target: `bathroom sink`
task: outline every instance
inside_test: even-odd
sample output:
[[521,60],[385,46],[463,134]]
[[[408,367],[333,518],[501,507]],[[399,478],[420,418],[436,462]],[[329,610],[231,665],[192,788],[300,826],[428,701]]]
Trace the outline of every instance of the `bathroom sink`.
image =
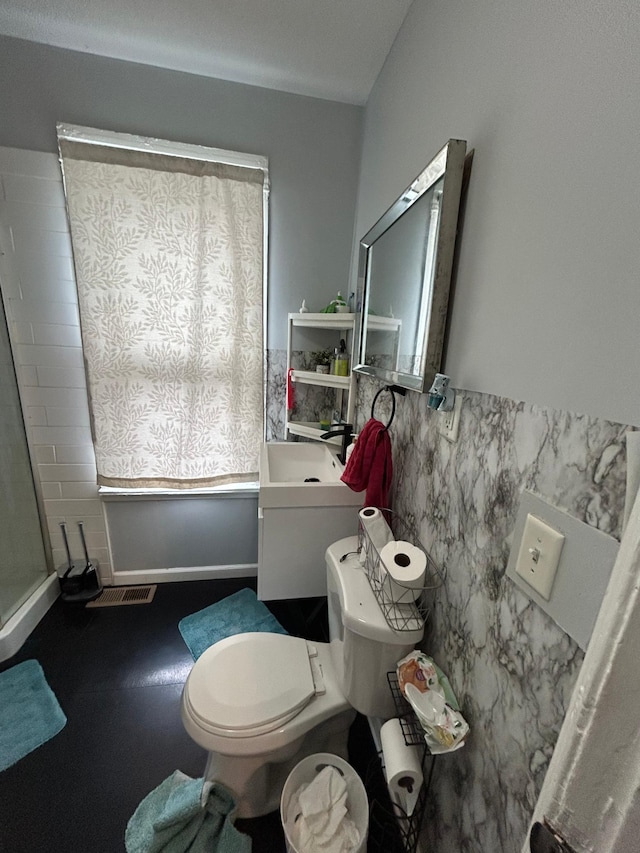
[[311,477],[323,482],[333,482],[339,480],[343,470],[343,466],[339,461],[336,454],[327,445],[316,443],[282,442],[265,444],[267,461],[266,469],[269,481],[273,483],[303,482]]
[[320,442],[270,442],[262,444],[259,466],[258,533],[258,596],[262,601],[327,596],[325,554],[327,547],[338,540],[358,533],[358,511],[364,503],[364,492],[357,493],[341,482],[340,477],[344,469],[337,456],[337,447]]
[[363,494],[354,492],[339,479],[345,467],[338,460],[336,448],[319,442],[267,442],[261,446],[259,481],[259,507],[274,507],[361,506]]

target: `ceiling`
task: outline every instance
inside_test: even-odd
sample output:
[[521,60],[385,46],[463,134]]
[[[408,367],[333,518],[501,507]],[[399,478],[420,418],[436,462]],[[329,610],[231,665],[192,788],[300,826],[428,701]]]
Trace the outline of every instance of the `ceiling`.
[[68,49],[348,103],[364,104],[407,12],[413,0],[180,0],[2,0],[0,7],[0,33]]

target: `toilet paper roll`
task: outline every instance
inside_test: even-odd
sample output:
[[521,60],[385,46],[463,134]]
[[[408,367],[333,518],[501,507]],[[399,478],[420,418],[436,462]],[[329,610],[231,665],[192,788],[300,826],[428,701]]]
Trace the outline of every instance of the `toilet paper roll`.
[[426,564],[426,556],[424,551],[408,542],[402,540],[386,543],[381,552],[381,560],[383,568],[387,575],[384,584],[385,591],[393,601],[402,602],[408,602],[418,598],[425,582]]
[[[394,541],[394,536],[381,510],[376,507],[365,507],[359,511],[360,523],[368,535],[369,540],[380,555],[385,545]],[[360,555],[360,560],[363,565],[367,555],[366,543]],[[369,555],[370,559],[374,559],[375,555]]]
[[419,750],[416,746],[406,744],[399,719],[391,719],[383,724],[380,731],[386,781],[392,801],[400,805],[409,817],[413,814],[423,780]]

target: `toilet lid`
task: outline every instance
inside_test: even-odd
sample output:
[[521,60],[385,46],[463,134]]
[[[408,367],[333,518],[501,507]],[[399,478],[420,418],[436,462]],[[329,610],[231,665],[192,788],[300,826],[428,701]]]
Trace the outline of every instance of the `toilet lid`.
[[277,634],[255,632],[237,635],[220,641],[205,651],[195,664],[188,678],[187,687],[190,710],[202,726],[209,731],[223,735],[241,737],[265,733],[273,730],[293,717],[309,702],[316,692],[307,643],[304,639]]

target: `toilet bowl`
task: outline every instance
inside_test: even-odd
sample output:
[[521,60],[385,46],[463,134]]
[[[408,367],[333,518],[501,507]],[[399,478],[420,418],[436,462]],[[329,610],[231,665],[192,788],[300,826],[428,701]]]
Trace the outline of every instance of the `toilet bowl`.
[[245,633],[220,641],[205,652],[194,666],[183,691],[182,718],[188,734],[210,753],[205,777],[221,779],[235,793],[239,817],[255,817],[277,808],[281,789],[289,772],[301,758],[318,750],[320,746],[329,745],[330,751],[346,758],[347,736],[355,713],[341,692],[333,670],[329,644],[311,643],[299,638],[277,634]]
[[223,782],[236,797],[238,818],[258,817],[278,808],[282,788],[291,770],[302,759],[316,752],[330,752],[346,759],[348,731],[357,711],[370,716],[392,717],[394,711],[385,674],[421,640],[422,631],[396,632],[386,624],[356,554],[357,536],[335,542],[327,551],[327,569],[330,643],[313,643],[297,637],[265,633],[243,633],[220,641],[205,651],[194,665],[184,687],[181,707],[182,719],[189,736],[209,753],[204,778]]

